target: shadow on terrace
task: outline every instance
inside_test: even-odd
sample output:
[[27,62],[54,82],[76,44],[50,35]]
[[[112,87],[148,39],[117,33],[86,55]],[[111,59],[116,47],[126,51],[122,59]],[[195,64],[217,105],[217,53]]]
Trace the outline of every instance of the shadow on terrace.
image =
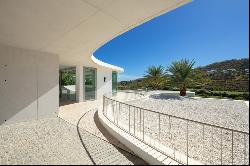
[[[86,151],[88,155],[88,156],[94,165],[118,163],[123,164],[122,162],[123,162],[121,158],[117,155],[118,153],[122,155],[132,163],[130,164],[141,165],[146,165],[148,164],[141,159],[130,152],[121,148],[116,145],[118,141],[116,139],[114,142],[114,137],[111,136],[108,132],[101,124],[98,118],[98,115],[97,110],[93,109],[95,110],[91,110],[88,112],[84,113],[82,117],[78,120],[77,127],[77,129],[78,135],[83,147]],[[82,128],[78,126],[81,124],[79,123],[84,120],[83,118],[90,112],[91,112],[93,111],[95,112],[92,120],[95,122],[96,126],[101,133],[107,140],[103,140],[103,139],[88,131],[87,132],[94,139],[86,139],[83,132],[81,132]],[[99,144],[98,141],[104,142],[106,143]]]

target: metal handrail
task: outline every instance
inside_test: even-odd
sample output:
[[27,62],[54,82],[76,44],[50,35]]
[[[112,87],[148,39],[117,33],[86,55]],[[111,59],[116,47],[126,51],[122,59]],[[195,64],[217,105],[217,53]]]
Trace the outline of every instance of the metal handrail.
[[[127,93],[131,93],[140,95],[144,96],[146,95],[141,92],[147,92],[145,91],[139,91],[135,90],[131,91],[123,90],[125,91],[119,91],[117,92]],[[105,96],[105,95],[104,94],[104,96]]]
[[121,103],[125,105],[130,106],[135,108],[144,110],[150,112],[159,114],[168,116],[178,119],[185,120],[191,122],[198,123],[204,125],[213,127],[218,128],[225,130],[227,130],[240,133],[242,134],[246,134],[249,135],[249,133],[248,132],[240,131],[233,129],[220,126],[211,124],[198,121],[194,120],[181,117],[180,117],[173,115],[168,114],[155,111],[151,110],[136,106],[128,104],[127,103],[112,99],[108,97],[104,96],[104,97],[109,99],[110,100]]
[[[174,148],[174,157],[170,156],[160,149],[150,143],[147,143],[144,136],[145,134],[145,126],[144,122],[145,116],[144,117],[145,111],[150,112],[155,114],[158,115],[158,140],[161,145],[161,116],[167,116],[169,119],[169,132],[171,136],[171,146],[175,146],[174,140],[173,140],[171,131],[170,130],[170,128],[172,132],[171,118],[178,119],[186,122],[186,154],[186,162],[180,161],[178,162],[185,163],[189,164],[189,122],[191,122],[197,124],[202,125],[203,129],[202,136],[203,137],[202,142],[202,150],[204,155],[204,132],[205,134],[204,127],[207,126],[212,127],[212,149],[213,147],[213,134],[214,128],[220,129],[221,133],[220,136],[221,142],[220,146],[221,150],[221,164],[223,164],[223,149],[222,138],[223,130],[228,131],[226,132],[231,132],[232,139],[231,150],[231,154],[232,158],[231,163],[234,164],[234,133],[238,133],[243,134],[244,138],[244,164],[246,164],[246,148],[247,144],[246,141],[246,137],[250,138],[249,137],[249,133],[248,132],[240,131],[233,129],[228,128],[197,121],[172,115],[158,112],[132,105],[110,98],[106,96],[103,96],[103,115],[111,122],[124,131],[147,144],[153,148],[162,152],[171,158],[177,160],[176,157],[176,151],[175,147]],[[128,130],[123,127],[119,123],[119,119],[121,108],[121,106],[125,106],[125,108],[128,107],[129,124],[128,125],[129,129]],[[112,107],[113,116],[111,120],[106,114],[105,116],[105,110],[107,110],[110,103]],[[136,137],[135,112],[137,112],[137,117],[140,118],[140,126],[139,131],[137,131],[137,135]],[[131,114],[131,108],[134,108],[134,115]],[[138,137],[138,132],[143,135],[141,139],[139,135]],[[135,117],[132,121],[130,118],[131,115]],[[131,131],[131,127],[134,127],[134,131]],[[149,139],[155,139],[150,137],[149,135]],[[131,126],[131,121],[134,122]],[[119,110],[117,105],[117,104],[119,105]],[[212,153],[212,159],[213,157],[213,151]],[[132,93],[134,92],[129,92]],[[203,154],[202,157],[203,159]]]

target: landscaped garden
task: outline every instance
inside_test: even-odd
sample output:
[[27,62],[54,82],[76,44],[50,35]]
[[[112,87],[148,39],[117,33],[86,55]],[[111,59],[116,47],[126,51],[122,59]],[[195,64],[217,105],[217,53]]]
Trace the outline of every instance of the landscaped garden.
[[[141,90],[146,90],[147,97],[130,101],[123,103],[117,107],[117,102],[108,104],[113,110],[110,114],[110,118],[115,120],[117,115],[116,123],[135,136],[159,150],[168,153],[172,148],[173,152],[168,155],[184,163],[188,163],[189,157],[205,164],[245,164],[249,159],[248,153],[249,149],[249,110],[248,101],[241,100],[249,100],[248,84],[241,85],[239,82],[249,82],[249,75],[240,71],[231,75],[220,73],[216,76],[212,75],[200,68],[194,68],[195,62],[194,60],[181,59],[183,60],[173,62],[165,68],[162,66],[152,66],[147,69],[143,78],[132,81],[124,82],[120,82],[120,89]],[[176,153],[180,153],[188,157],[180,159],[176,158]],[[189,91],[195,92],[196,97],[188,97]],[[169,91],[178,91],[176,94]],[[217,100],[219,99],[227,99],[225,100]]]
[[[190,61],[186,59],[181,59],[183,60],[173,62],[173,63],[165,68],[161,65],[157,66],[152,66],[148,67],[143,78],[138,79],[130,81],[124,81],[120,82],[118,88],[121,90],[135,90],[139,89],[150,90],[164,90],[179,91],[183,94],[187,90],[195,92],[197,96],[203,97],[216,98],[225,98],[237,100],[249,100],[249,76],[247,72],[246,74],[246,69],[249,68],[249,59],[245,59],[225,61],[208,65],[204,67],[198,67],[194,68],[195,61]],[[234,67],[237,71],[230,73],[224,73],[228,67]],[[212,69],[219,70],[215,74],[211,74],[210,71],[216,71]]]

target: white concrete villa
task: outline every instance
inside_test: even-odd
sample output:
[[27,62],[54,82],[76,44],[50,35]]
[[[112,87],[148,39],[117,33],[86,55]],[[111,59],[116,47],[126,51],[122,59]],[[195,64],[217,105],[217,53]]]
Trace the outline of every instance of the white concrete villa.
[[[249,111],[249,102],[196,98],[192,92],[188,92],[189,96],[185,98],[181,98],[173,92],[156,91],[152,92],[117,92],[117,74],[124,72],[123,68],[100,61],[94,57],[95,51],[114,38],[158,16],[180,7],[192,1],[189,0],[0,0],[0,142],[0,165],[21,164],[49,164],[124,165],[133,164],[137,165],[158,164],[174,165],[189,164],[214,164],[218,165],[231,164],[249,165]],[[74,74],[72,82],[64,85],[63,79],[68,73]],[[236,109],[239,114],[234,113]]]
[[[35,1],[29,0],[0,0],[0,63],[1,67],[0,72],[1,77],[0,96],[0,124],[18,122],[33,119],[37,119],[45,117],[57,116],[59,107],[59,70],[66,68],[73,67],[76,73],[76,99],[78,103],[89,99],[100,99],[106,92],[112,92],[112,72],[122,72],[123,69],[100,61],[93,56],[96,49],[117,36],[153,18],[176,8],[190,1],[188,0],[72,0],[39,0]],[[88,87],[84,84],[85,77],[90,77],[92,81]]]

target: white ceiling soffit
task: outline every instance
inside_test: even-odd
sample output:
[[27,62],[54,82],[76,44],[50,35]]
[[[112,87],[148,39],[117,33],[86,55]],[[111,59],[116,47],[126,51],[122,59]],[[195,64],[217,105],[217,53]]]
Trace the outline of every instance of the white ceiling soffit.
[[80,65],[101,67],[99,65],[114,69],[112,70],[122,71],[122,69],[113,65],[109,65],[96,59],[92,55],[94,51],[110,40],[119,35],[151,19],[176,8],[191,1],[189,0],[0,0],[0,43],[23,48],[48,52],[58,54],[61,65]]

